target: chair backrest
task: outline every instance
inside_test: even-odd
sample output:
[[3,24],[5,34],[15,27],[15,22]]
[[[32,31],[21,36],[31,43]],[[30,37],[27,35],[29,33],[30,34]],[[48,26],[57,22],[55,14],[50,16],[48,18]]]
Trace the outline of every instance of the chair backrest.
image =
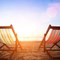
[[[55,43],[60,41],[60,26],[52,26],[50,24],[45,34],[44,39],[45,43],[44,44],[45,46],[49,44],[52,45],[50,44],[55,44]],[[47,40],[46,40],[48,33],[51,28],[51,31],[49,36]]]
[[6,44],[10,46],[12,44],[14,44],[15,38],[15,37],[11,29],[0,29],[0,40],[1,42]]
[[[15,31],[14,31],[13,26],[11,25],[10,26],[0,26],[0,50],[4,50],[4,51],[7,50],[7,49],[4,48],[4,49],[2,49],[4,46],[7,46],[7,47],[12,48],[13,47],[13,49],[12,50],[15,50],[16,49],[16,40],[18,39],[16,37]],[[5,49],[5,50],[4,50]],[[9,49],[8,50],[9,50]]]

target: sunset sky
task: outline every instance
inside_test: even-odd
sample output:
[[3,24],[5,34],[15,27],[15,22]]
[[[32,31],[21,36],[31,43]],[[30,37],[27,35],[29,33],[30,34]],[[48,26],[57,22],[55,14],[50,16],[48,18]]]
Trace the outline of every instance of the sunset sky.
[[60,25],[60,0],[0,0],[0,25],[8,25],[12,24],[16,32],[20,38],[20,40],[25,40],[23,41],[28,40],[41,40],[43,36],[46,31],[48,26],[50,25],[48,24],[55,25]]

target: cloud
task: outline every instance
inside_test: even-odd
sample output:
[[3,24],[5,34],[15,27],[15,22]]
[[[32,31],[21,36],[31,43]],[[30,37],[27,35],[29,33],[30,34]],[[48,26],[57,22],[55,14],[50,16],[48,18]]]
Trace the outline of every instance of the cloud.
[[52,3],[54,4],[49,4],[47,9],[41,14],[40,19],[42,23],[49,21],[57,17],[57,16],[60,12],[60,4],[58,3]]
[[48,9],[47,10],[47,15],[51,18],[57,17],[56,16],[60,11],[60,4],[54,3],[56,4],[53,4],[49,5]]

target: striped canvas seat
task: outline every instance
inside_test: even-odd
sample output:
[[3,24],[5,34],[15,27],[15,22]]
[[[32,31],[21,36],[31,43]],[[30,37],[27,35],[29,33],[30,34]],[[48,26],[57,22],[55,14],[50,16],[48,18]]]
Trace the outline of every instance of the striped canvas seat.
[[16,40],[14,35],[11,29],[0,29],[0,42],[8,45],[9,46],[11,46],[15,44],[15,40]]
[[46,44],[52,44],[59,41],[60,39],[60,30],[52,30],[49,37],[46,42]]

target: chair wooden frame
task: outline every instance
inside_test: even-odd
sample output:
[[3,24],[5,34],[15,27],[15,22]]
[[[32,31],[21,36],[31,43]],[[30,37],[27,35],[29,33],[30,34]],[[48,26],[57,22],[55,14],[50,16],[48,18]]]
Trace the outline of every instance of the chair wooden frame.
[[52,58],[60,58],[58,57],[52,57],[50,53],[49,52],[50,51],[60,51],[60,49],[52,49],[55,45],[59,48],[60,48],[60,46],[57,44],[60,40],[56,42],[50,47],[49,46],[47,50],[46,44],[47,42],[46,41],[46,37],[50,29],[59,30],[60,30],[60,26],[51,26],[50,24],[45,34],[44,35],[43,40],[42,40],[40,45],[39,48],[40,49],[43,44],[44,52],[47,52],[48,55]]

